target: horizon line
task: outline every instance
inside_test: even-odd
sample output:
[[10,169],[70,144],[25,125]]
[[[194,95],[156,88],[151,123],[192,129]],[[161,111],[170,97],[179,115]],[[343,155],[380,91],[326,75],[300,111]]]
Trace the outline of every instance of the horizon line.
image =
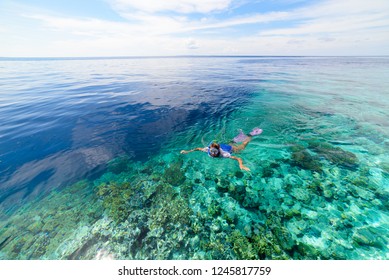
[[104,59],[127,59],[150,58],[232,58],[236,57],[247,58],[255,58],[278,57],[283,58],[305,57],[309,58],[310,57],[314,58],[316,57],[320,58],[333,57],[385,57],[389,56],[389,55],[144,55],[140,56],[57,56],[47,56],[49,57],[39,56],[0,56],[0,60],[35,60],[39,59],[46,60],[81,60]]

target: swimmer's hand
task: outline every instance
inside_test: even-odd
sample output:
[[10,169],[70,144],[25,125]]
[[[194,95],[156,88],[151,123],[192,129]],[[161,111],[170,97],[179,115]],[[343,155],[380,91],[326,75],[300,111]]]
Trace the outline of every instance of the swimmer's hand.
[[180,154],[187,154],[191,152],[198,151],[204,151],[204,148],[195,148],[193,149],[188,151],[184,150],[182,150],[181,149]]
[[246,171],[251,171],[249,168],[243,165],[240,165],[240,169]]
[[240,169],[246,171],[250,171],[250,169],[244,165],[243,164],[242,158],[241,160],[240,158],[233,156],[231,156],[231,159],[233,159],[237,161],[238,161]]

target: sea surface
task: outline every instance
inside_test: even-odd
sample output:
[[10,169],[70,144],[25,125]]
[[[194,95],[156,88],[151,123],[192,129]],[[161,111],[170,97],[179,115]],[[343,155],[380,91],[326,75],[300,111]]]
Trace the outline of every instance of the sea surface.
[[[310,259],[389,259],[389,57],[152,57],[146,58],[0,59],[0,259]],[[209,142],[230,143],[240,130],[247,134],[255,127],[263,128],[263,134],[254,137],[243,151],[234,155],[241,158],[250,171],[240,170],[238,162],[227,158],[214,159],[199,150],[185,155],[179,151],[209,146]]]

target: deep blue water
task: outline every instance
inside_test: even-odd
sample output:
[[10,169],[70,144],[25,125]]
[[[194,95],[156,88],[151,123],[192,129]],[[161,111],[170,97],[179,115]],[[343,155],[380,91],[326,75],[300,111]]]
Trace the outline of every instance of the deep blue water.
[[108,160],[119,154],[126,153],[138,160],[144,160],[157,152],[166,139],[200,121],[218,118],[246,101],[256,81],[241,81],[247,77],[244,73],[238,74],[235,68],[236,59],[226,58],[169,58],[145,59],[83,59],[79,60],[53,59],[1,60],[0,135],[0,175],[1,181],[0,204],[17,195],[17,200],[26,199],[32,194],[44,192],[53,186],[62,186],[100,171]]
[[[152,166],[158,171],[162,162],[168,165],[179,157],[179,151],[205,145],[214,139],[226,141],[233,138],[240,127],[247,132],[257,125],[264,129],[263,135],[248,146],[252,150],[242,155],[251,172],[242,175],[236,165],[227,161],[214,162],[200,155],[183,156],[186,183],[192,186],[192,197],[188,202],[192,211],[200,211],[200,206],[191,202],[195,198],[206,205],[212,200],[224,205],[234,204],[242,220],[235,218],[236,226],[249,241],[256,229],[247,229],[247,224],[264,224],[263,211],[294,210],[313,219],[323,217],[309,226],[294,218],[290,222],[282,220],[282,225],[293,233],[294,239],[329,252],[329,243],[336,234],[335,229],[323,234],[313,225],[329,226],[325,216],[338,227],[341,219],[349,219],[356,229],[353,233],[339,232],[342,242],[339,246],[347,252],[337,255],[319,255],[328,258],[388,258],[387,237],[382,237],[378,243],[371,244],[363,239],[375,230],[364,232],[366,225],[374,225],[380,236],[389,230],[387,202],[388,195],[389,91],[389,57],[184,57],[166,58],[155,58],[47,59],[0,59],[0,217],[5,224],[15,215],[21,217],[18,209],[31,202],[44,200],[47,195],[53,204],[57,203],[51,191],[60,191],[81,180],[103,181],[110,176],[107,167],[112,159],[125,156],[133,163],[131,171],[125,170],[123,177],[145,172],[140,166]],[[54,255],[49,249],[43,253],[34,249],[36,245],[21,250],[20,257],[0,253],[0,258],[73,258],[73,253],[58,255],[59,248],[64,252],[64,245],[60,245]],[[336,146],[329,153],[339,152],[339,149],[354,153],[359,165],[336,162],[332,155],[314,149],[313,140]],[[223,196],[212,190],[221,184],[219,178],[229,173],[234,190],[246,183],[246,196],[231,194],[232,201],[226,202],[229,192],[222,190]],[[318,155],[321,167],[315,169],[297,160],[290,146],[310,148],[309,153]],[[323,181],[323,193],[308,194],[314,179]],[[196,252],[192,254],[180,258],[215,258],[215,253]],[[149,252],[151,258],[178,258],[177,252],[164,254]],[[0,232],[2,246],[13,246],[7,232]],[[280,247],[292,258],[302,258],[285,244]],[[119,258],[129,258],[130,254],[116,255],[112,246],[112,254]],[[86,195],[75,208],[83,206],[89,196]],[[32,219],[40,220],[42,215],[36,214]],[[305,234],[298,233],[299,228],[305,228]],[[264,195],[259,204],[258,192]],[[358,250],[350,250],[355,244],[359,245]],[[333,194],[338,192],[344,194],[338,198]],[[79,226],[72,224],[72,231]]]

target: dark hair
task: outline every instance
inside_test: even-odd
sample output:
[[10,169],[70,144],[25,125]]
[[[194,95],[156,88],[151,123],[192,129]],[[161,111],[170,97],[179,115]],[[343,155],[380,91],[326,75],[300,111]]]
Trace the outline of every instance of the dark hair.
[[210,146],[210,148],[215,148],[220,149],[220,145],[216,143],[212,143]]

